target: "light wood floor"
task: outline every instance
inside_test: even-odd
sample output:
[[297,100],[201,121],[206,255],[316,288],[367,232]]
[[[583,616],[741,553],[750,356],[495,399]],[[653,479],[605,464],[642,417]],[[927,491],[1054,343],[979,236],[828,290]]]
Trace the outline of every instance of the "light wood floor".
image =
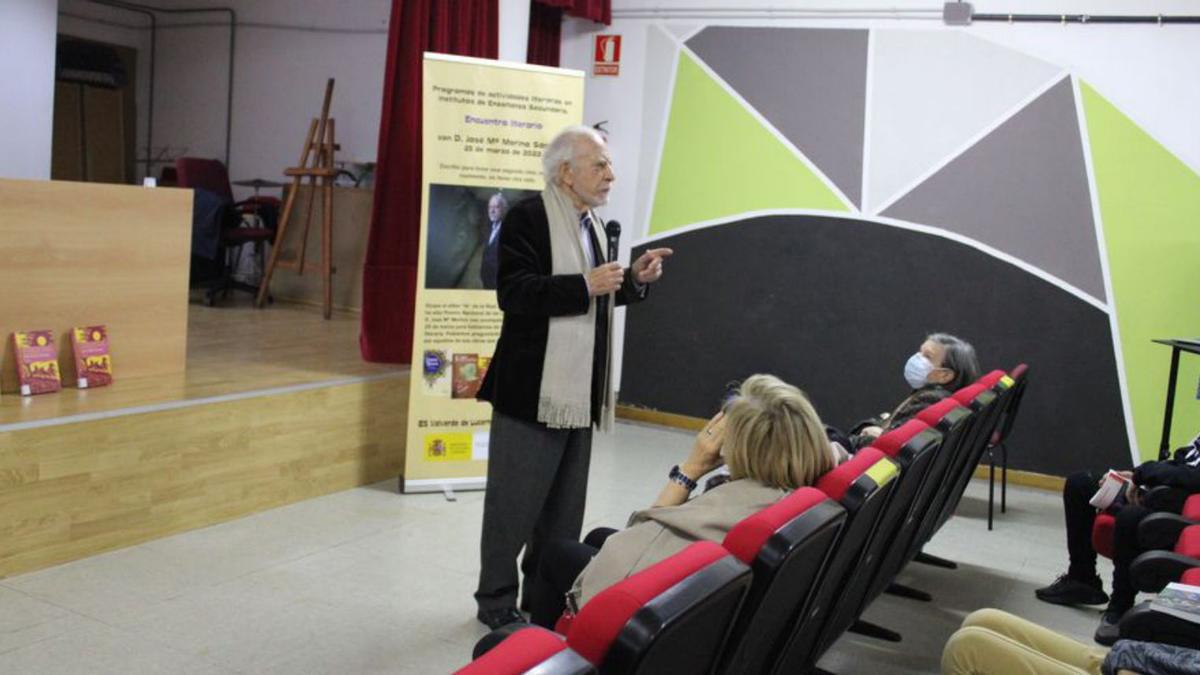
[[89,390],[73,389],[35,397],[5,396],[0,409],[0,578],[73,560],[360,485],[397,478],[403,467],[409,369],[362,363],[358,349],[358,316],[345,313],[325,322],[317,309],[282,305],[259,311],[242,304],[215,308],[191,306],[187,371],[171,378],[122,378],[118,361],[114,386]]
[[349,378],[407,371],[407,367],[363,362],[358,345],[360,317],[357,313],[335,312],[331,321],[322,320],[319,310],[306,306],[277,303],[262,310],[254,309],[249,299],[237,296],[212,307],[192,303],[189,307],[187,370],[171,377],[121,378],[121,362],[114,363],[115,380],[112,386],[85,391],[68,386],[58,393],[29,397],[8,394],[0,398],[0,431],[8,425],[173,402]]

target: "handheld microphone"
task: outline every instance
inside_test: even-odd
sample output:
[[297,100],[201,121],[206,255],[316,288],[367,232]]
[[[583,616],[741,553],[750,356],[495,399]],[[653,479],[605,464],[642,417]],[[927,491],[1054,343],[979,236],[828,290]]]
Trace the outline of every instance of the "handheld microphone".
[[616,220],[610,220],[605,225],[605,230],[607,241],[607,261],[612,262],[616,261],[618,256],[618,242],[621,231],[621,225]]
[[[617,221],[613,220],[607,222],[604,228],[607,241],[607,251],[606,262],[616,262],[618,255],[618,242],[621,230],[620,224]],[[597,310],[601,314],[606,314],[610,296],[606,295],[598,298]]]

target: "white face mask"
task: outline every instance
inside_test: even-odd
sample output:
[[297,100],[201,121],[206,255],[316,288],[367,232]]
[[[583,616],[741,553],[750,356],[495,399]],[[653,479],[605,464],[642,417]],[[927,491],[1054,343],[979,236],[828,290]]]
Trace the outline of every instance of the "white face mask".
[[934,366],[930,360],[922,354],[918,352],[913,354],[907,361],[904,367],[904,378],[911,387],[915,389],[919,388],[927,384],[927,380],[930,373],[934,370]]

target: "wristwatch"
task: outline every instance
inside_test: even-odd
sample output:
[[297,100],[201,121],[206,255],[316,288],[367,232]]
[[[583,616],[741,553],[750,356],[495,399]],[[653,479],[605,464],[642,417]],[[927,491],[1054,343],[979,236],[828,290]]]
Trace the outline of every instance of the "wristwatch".
[[670,481],[678,484],[686,489],[690,492],[694,490],[697,486],[697,482],[681,472],[679,465],[674,465],[670,471],[668,477]]

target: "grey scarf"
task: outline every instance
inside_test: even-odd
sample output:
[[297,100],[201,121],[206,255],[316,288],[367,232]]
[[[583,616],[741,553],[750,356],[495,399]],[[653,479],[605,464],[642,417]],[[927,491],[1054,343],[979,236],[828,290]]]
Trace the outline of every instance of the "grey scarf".
[[[588,428],[591,424],[591,390],[597,305],[594,298],[590,298],[587,314],[550,318],[538,404],[537,420],[551,428]],[[551,253],[552,275],[588,274],[592,266],[580,238],[579,215],[567,194],[552,183],[541,193],[548,219]],[[605,359],[608,366],[604,375],[603,398],[601,410],[601,429],[610,429],[612,416],[611,359]],[[593,235],[600,222],[593,212],[591,218]],[[610,327],[613,302],[608,302]],[[611,329],[606,347],[611,351]]]

